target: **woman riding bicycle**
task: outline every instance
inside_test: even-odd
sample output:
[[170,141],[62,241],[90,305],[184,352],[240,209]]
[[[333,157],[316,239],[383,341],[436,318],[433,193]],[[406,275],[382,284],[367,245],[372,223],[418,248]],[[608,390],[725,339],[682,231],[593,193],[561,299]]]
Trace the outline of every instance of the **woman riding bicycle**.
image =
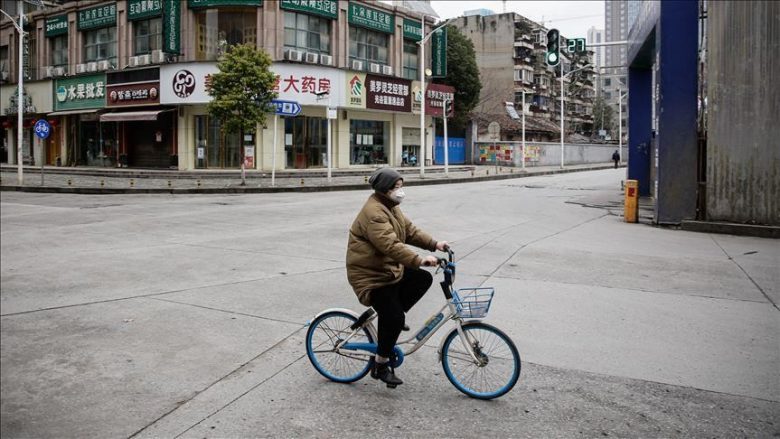
[[368,180],[375,192],[367,200],[350,228],[346,259],[347,277],[361,304],[373,307],[379,316],[377,352],[371,376],[393,386],[403,383],[395,374],[388,362],[402,329],[408,329],[405,324],[405,315],[424,294],[432,284],[432,275],[418,267],[437,265],[437,258],[433,256],[420,257],[405,245],[408,244],[431,251],[447,249],[447,241],[438,242],[426,233],[420,230],[401,212],[399,205],[404,198],[403,179],[398,172],[390,168],[380,168]]

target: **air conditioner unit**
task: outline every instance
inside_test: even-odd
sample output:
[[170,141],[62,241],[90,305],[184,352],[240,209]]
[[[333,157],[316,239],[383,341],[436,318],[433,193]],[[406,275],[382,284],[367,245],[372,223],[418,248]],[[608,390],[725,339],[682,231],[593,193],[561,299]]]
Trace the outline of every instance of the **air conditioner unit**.
[[97,70],[101,71],[105,71],[112,67],[110,61],[106,60],[102,60],[97,62]]
[[77,64],[76,67],[76,73],[78,74],[82,74],[87,72],[87,64]]
[[144,55],[140,55],[136,58],[138,58],[138,64],[139,66],[148,65],[151,63],[151,56],[150,54],[146,54]]
[[303,56],[303,52],[295,50],[289,49],[285,51],[285,59],[289,61],[300,62],[302,61]]
[[359,71],[363,71],[364,69],[364,65],[363,61],[353,60],[352,59],[351,65],[351,69],[354,70]]
[[318,61],[319,55],[315,53],[306,53],[305,56],[305,62],[308,63],[316,64]]
[[46,78],[50,78],[54,76],[54,67],[50,66],[45,66],[44,68],[43,66],[44,73],[44,77]]
[[137,56],[130,56],[128,60],[128,66],[131,67],[137,67],[139,64],[139,57]]
[[332,65],[333,61],[332,56],[328,55],[320,55],[320,64],[328,66]]
[[165,62],[165,55],[163,51],[161,50],[153,50],[151,54],[151,63],[154,64],[161,64]]
[[393,68],[390,66],[382,66],[382,73],[385,75],[393,75]]
[[381,67],[383,67],[379,64],[374,63],[370,63],[369,69],[371,73],[381,73]]
[[56,77],[60,77],[65,75],[66,73],[66,68],[64,67],[55,67],[54,70],[54,76]]
[[86,70],[90,72],[95,72],[97,71],[98,63],[96,62],[89,62],[88,61]]

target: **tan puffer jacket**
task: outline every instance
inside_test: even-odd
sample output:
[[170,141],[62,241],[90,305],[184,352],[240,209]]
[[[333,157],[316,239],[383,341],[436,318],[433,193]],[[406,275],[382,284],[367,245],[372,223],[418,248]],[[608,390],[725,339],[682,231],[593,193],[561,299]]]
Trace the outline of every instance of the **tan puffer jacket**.
[[398,282],[402,278],[404,266],[419,268],[423,259],[405,245],[408,244],[431,251],[436,251],[436,242],[431,236],[416,228],[395,203],[374,193],[366,202],[350,228],[346,259],[347,277],[362,305],[370,306],[370,291],[380,287]]

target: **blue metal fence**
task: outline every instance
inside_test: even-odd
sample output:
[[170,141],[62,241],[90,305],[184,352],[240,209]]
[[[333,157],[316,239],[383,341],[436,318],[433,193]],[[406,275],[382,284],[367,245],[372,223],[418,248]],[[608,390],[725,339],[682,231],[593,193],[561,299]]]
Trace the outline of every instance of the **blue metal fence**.
[[[448,164],[465,164],[465,157],[466,143],[465,138],[450,138],[448,140]],[[437,165],[444,165],[444,160],[443,137],[435,137],[434,162]]]

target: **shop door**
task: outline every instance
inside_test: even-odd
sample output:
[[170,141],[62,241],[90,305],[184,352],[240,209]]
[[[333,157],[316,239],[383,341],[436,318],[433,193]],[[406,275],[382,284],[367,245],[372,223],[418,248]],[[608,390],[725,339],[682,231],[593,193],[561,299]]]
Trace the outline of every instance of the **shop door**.
[[321,118],[305,117],[285,118],[285,138],[286,168],[304,169],[311,167],[323,167],[326,161],[327,135],[327,119]]
[[239,168],[241,163],[240,137],[239,133],[223,133],[218,120],[209,116],[204,115],[195,117],[196,139],[196,168]]

